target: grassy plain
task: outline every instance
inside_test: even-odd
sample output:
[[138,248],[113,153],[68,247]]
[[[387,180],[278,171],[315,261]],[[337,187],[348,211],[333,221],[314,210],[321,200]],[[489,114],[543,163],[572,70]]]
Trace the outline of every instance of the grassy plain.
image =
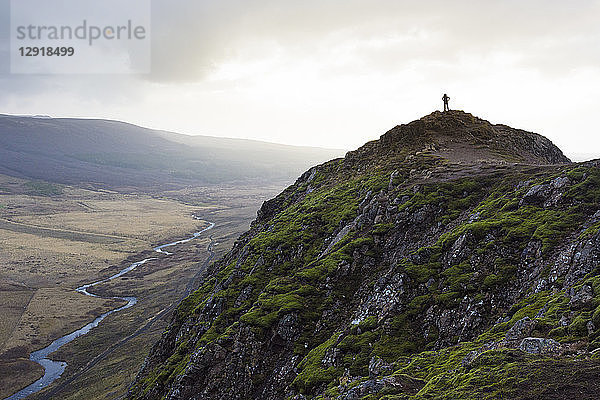
[[129,309],[110,316],[98,327],[59,350],[52,358],[65,360],[69,364],[63,378],[37,396],[42,397],[55,390],[60,399],[114,398],[124,394],[150,347],[160,335],[170,315],[169,310],[181,298],[191,278],[200,272],[208,257],[209,235],[176,247],[173,256],[165,256],[150,251],[154,246],[187,237],[209,223],[192,219],[192,213],[218,225],[210,232],[217,257],[229,248],[240,233],[246,230],[261,202],[282,189],[282,184],[258,188],[221,187],[217,186],[159,193],[119,193],[112,191],[60,186],[50,187],[0,175],[0,399],[32,382],[43,374],[42,368],[27,360],[31,351],[46,346],[54,339],[78,329],[102,313],[117,306],[119,301],[87,297],[75,292],[77,286],[107,277],[133,262],[150,256],[157,258],[119,279],[94,288],[94,292],[106,296],[136,296],[139,304]]

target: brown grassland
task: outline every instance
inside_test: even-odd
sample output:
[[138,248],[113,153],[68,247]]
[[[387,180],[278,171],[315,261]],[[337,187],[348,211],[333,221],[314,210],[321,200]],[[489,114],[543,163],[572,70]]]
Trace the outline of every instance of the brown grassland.
[[[212,240],[216,257],[223,253],[248,226],[261,202],[280,190],[283,184],[255,188],[237,187],[205,187],[157,193],[119,193],[108,190],[68,187],[40,187],[21,180],[0,175],[0,399],[33,382],[44,373],[40,366],[28,360],[30,352],[48,345],[52,340],[76,330],[104,312],[123,304],[117,300],[87,297],[75,292],[74,288],[112,275],[133,262],[148,257],[157,258],[118,279],[94,288],[93,292],[106,296],[137,296],[136,306],[110,316],[88,334],[77,339],[52,355],[53,359],[67,361],[68,366],[62,378],[32,398],[48,396],[67,399],[93,398],[114,399],[124,394],[153,342],[159,337],[169,316],[169,312],[190,285],[190,280],[201,271],[210,255],[208,247]],[[215,228],[197,240],[168,249],[176,254],[167,256],[151,252],[152,247],[187,237],[207,224],[215,221]],[[192,214],[199,216],[206,221],[193,220]]]

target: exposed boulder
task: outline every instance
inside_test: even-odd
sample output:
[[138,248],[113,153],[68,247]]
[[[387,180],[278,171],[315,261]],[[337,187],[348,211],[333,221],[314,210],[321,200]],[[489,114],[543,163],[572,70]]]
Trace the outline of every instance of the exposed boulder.
[[558,354],[560,348],[560,344],[553,339],[549,339],[532,337],[529,337],[522,340],[519,346],[519,349],[525,352],[533,354],[540,354],[545,355]]
[[505,336],[505,341],[510,344],[510,343],[519,342],[529,335],[532,331],[536,321],[531,320],[529,317],[525,317],[514,324],[507,332]]
[[539,205],[544,204],[549,197],[552,192],[552,186],[549,184],[539,184],[541,185],[536,185],[530,188],[528,192],[524,195],[519,205]]
[[393,365],[384,361],[384,360],[377,356],[372,357],[369,363],[369,376],[374,377],[391,373],[393,369]]
[[594,295],[593,291],[592,286],[588,284],[584,284],[578,291],[571,287],[570,294],[571,298],[570,299],[569,304],[572,309],[586,309],[591,307],[593,303]]

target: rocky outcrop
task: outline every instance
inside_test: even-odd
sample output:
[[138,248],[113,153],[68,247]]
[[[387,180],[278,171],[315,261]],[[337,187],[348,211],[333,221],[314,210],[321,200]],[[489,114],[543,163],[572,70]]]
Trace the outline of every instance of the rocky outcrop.
[[[511,374],[544,369],[548,356],[559,361],[547,370],[550,375],[569,370],[573,361],[588,360],[586,378],[597,368],[591,352],[600,347],[600,282],[598,266],[600,242],[600,170],[595,163],[571,164],[549,141],[541,136],[490,123],[461,112],[437,113],[396,129],[340,159],[313,168],[276,198],[264,204],[248,232],[242,235],[228,255],[210,267],[200,288],[180,305],[169,327],[150,354],[128,397],[132,399],[240,399],[379,398],[387,394],[423,398],[470,398],[481,388],[510,394],[509,398],[533,398],[523,379],[503,381]],[[577,385],[581,398],[594,398],[593,387],[582,377]],[[556,386],[553,394],[572,390]]]
[[396,156],[405,155],[407,151],[417,155],[422,154],[439,155],[450,161],[465,163],[483,162],[498,163],[517,163],[543,165],[569,163],[570,161],[550,140],[538,134],[501,125],[495,125],[462,111],[454,110],[449,112],[435,112],[409,124],[397,126],[384,134],[379,140],[368,143],[357,150],[347,154],[344,163],[348,169],[362,170],[370,166],[388,162]]
[[525,352],[533,354],[554,355],[558,354],[560,348],[560,344],[556,341],[552,339],[533,337],[523,338],[519,346],[519,349]]

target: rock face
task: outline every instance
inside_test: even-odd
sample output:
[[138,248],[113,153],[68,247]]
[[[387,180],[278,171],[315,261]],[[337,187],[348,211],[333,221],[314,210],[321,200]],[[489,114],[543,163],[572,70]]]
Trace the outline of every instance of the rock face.
[[538,338],[534,337],[530,337],[522,340],[519,349],[523,351],[528,353],[539,354],[553,354],[558,353],[560,347],[559,343],[552,339]]
[[600,268],[600,170],[597,162],[571,164],[551,142],[538,135],[483,121],[463,112],[434,113],[394,129],[343,158],[310,169],[280,195],[264,204],[248,232],[241,236],[228,254],[210,267],[200,288],[180,304],[169,327],[150,353],[129,394],[129,399],[318,399],[439,398],[597,398],[600,367],[596,348],[600,348]]

